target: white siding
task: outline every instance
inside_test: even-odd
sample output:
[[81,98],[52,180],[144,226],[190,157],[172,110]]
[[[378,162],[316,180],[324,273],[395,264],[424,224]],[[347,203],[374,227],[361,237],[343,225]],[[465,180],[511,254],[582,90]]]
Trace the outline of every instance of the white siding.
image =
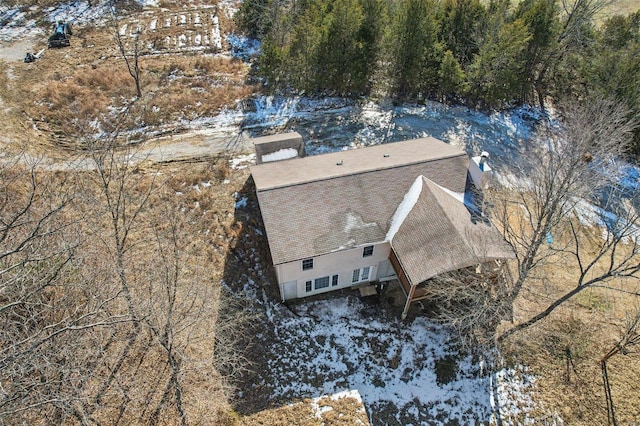
[[480,168],[479,164],[481,160],[481,157],[477,157],[473,157],[469,164],[468,168],[469,174],[475,186],[479,189],[486,189],[487,182],[487,175],[491,174],[492,168],[485,162],[482,169]]
[[391,277],[395,277],[396,273],[389,259],[385,259],[381,261],[380,261],[378,265],[378,269],[377,278],[379,280],[381,280],[385,278],[389,279]]
[[[279,286],[282,292],[282,283],[297,282],[296,288],[297,297],[303,297],[349,287],[352,285],[353,270],[367,267],[371,268],[369,275],[371,281],[378,278],[377,268],[380,262],[388,259],[390,251],[390,244],[386,241],[367,245],[375,246],[371,256],[363,257],[363,250],[366,245],[327,254],[313,258],[314,262],[313,269],[302,271],[302,260],[276,265],[276,270]],[[318,290],[313,290],[313,280],[327,276],[331,277],[329,287]],[[331,278],[334,274],[339,276],[337,287],[331,284]],[[312,291],[306,292],[306,281],[312,281]],[[280,294],[285,301],[285,294]]]

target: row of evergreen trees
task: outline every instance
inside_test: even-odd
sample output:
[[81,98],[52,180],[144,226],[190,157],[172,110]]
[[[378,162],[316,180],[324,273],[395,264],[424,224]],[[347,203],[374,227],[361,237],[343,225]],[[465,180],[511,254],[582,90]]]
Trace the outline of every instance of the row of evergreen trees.
[[595,93],[614,95],[634,111],[640,111],[640,54],[639,12],[628,17],[614,16],[598,26],[595,19],[600,16],[606,0],[574,0],[570,2],[551,0],[522,0],[518,5],[506,0],[491,0],[488,4],[479,0],[244,0],[238,18],[239,28],[262,41],[263,51],[257,63],[257,73],[272,90],[351,96],[379,94],[405,100],[432,99],[466,104],[484,108],[503,108],[523,103],[540,104],[546,99],[571,96],[580,98]]

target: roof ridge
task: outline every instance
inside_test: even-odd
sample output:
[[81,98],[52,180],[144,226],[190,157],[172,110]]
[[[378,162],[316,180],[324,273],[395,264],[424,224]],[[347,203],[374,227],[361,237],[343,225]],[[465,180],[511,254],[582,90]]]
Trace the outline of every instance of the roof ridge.
[[[464,203],[457,199],[452,193],[426,177],[423,177],[426,183],[427,190],[429,190],[434,197],[438,205],[459,236],[460,236],[463,243],[468,249],[475,254],[475,250],[473,246],[469,241],[469,236],[464,232],[465,226],[460,224],[451,214],[452,212],[444,206],[442,200],[452,200],[460,205],[466,211],[466,207]],[[471,216],[469,213],[469,219]]]
[[314,182],[328,181],[333,179],[378,172],[463,157],[467,159],[467,154],[459,148],[433,138],[420,138],[407,141],[403,141],[317,155],[280,162],[265,163],[251,167],[252,173],[256,182],[258,191],[283,188]]
[[[296,182],[295,183],[272,186],[260,189],[259,192],[262,192],[279,189],[304,185],[310,183],[328,181],[349,176],[354,176],[377,172],[385,170],[398,169],[427,163],[467,155],[464,153],[452,155],[426,160],[416,161],[399,165],[375,168],[336,175]],[[291,159],[287,161],[297,161],[301,159]]]

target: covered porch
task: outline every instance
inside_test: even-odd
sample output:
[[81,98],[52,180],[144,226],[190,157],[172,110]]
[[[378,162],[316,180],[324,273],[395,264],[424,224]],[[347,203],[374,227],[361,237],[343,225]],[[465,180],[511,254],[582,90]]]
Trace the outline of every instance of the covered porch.
[[405,212],[397,229],[391,239],[391,248],[389,259],[397,275],[406,299],[401,318],[406,317],[412,303],[429,298],[429,280],[456,271],[466,270],[477,271],[481,275],[484,267],[493,270],[497,267],[501,272],[506,260],[515,257],[513,250],[504,240],[496,228],[472,206],[468,206],[452,193],[423,177],[421,187],[410,205],[404,208]]
[[402,319],[406,318],[412,307],[415,302],[424,301],[431,301],[440,296],[443,287],[443,283],[451,283],[451,279],[457,280],[457,282],[466,285],[471,284],[481,286],[484,288],[489,288],[493,286],[500,286],[499,279],[508,282],[511,278],[506,260],[495,260],[483,264],[479,264],[471,266],[454,271],[447,272],[422,282],[416,285],[409,283],[406,278],[401,278],[399,274],[397,281],[402,295],[404,295],[402,306],[399,302],[397,306],[402,307]]

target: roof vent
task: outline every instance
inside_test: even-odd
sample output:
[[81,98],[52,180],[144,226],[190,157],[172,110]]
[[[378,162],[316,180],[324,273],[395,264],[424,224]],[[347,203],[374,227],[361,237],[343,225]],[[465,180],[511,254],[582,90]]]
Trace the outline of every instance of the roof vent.
[[391,157],[390,156],[390,154],[386,153],[382,156],[385,158]]
[[335,164],[339,166],[343,165],[343,160],[340,160],[340,161]]

